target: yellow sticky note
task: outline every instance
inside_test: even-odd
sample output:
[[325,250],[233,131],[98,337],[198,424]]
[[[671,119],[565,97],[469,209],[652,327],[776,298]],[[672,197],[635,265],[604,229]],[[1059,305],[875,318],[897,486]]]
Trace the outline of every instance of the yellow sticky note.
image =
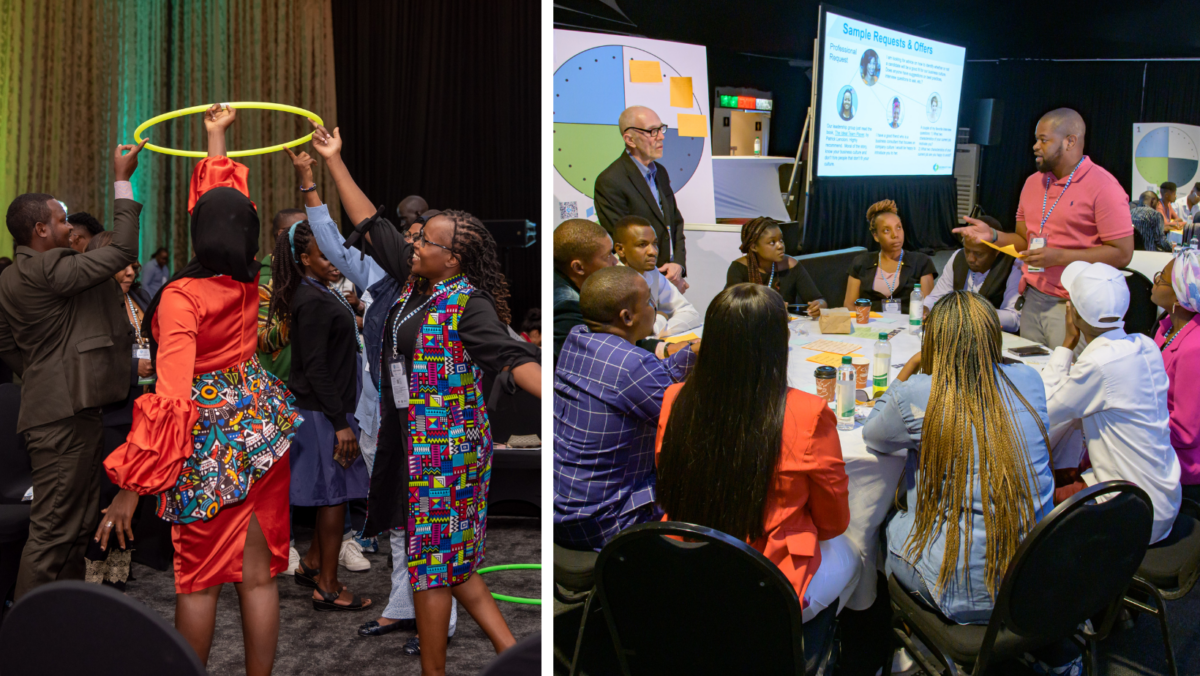
[[1003,247],[999,247],[992,243],[985,240],[979,240],[984,244],[1000,252],[1018,259],[1024,258],[1016,251],[1014,246],[1010,244]]
[[699,339],[699,336],[693,332],[682,335],[664,338],[664,342],[671,343],[677,343],[694,341]]
[[[821,353],[807,359],[807,361],[829,366],[837,367],[841,365],[843,355],[832,353]],[[864,356],[856,353],[845,356],[858,357]]]
[[693,103],[692,77],[670,77],[670,106],[674,107],[691,108]]
[[882,313],[874,312],[873,311],[869,313],[870,318],[878,319],[882,319],[883,317]]
[[678,113],[677,118],[680,137],[707,137],[708,126],[706,116],[704,115]]
[[629,68],[630,76],[630,82],[635,83],[662,83],[662,78],[659,61],[645,61],[631,60]]

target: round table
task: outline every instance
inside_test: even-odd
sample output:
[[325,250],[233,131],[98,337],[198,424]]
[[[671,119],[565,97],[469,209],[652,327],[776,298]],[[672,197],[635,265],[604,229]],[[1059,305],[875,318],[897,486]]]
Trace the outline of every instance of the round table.
[[[882,570],[882,558],[879,546],[879,529],[890,508],[906,462],[906,456],[898,454],[879,454],[867,448],[863,439],[861,420],[871,409],[859,406],[858,419],[853,430],[838,430],[848,480],[848,495],[851,518],[845,535],[861,552],[863,569],[857,587],[845,606],[854,610],[866,610],[874,603],[876,595],[876,570]],[[790,387],[812,394],[816,394],[815,369],[821,365],[807,360],[820,353],[803,348],[804,344],[820,339],[857,344],[863,347],[856,353],[871,359],[869,387],[874,368],[873,347],[879,332],[890,332],[898,328],[904,330],[889,340],[892,348],[890,383],[903,365],[920,350],[920,338],[910,332],[907,314],[883,313],[880,319],[871,319],[868,325],[853,324],[854,329],[871,328],[876,337],[869,338],[841,335],[821,334],[817,321],[805,318],[792,321],[789,326],[792,333],[789,343],[788,382]],[[1007,351],[1012,348],[1036,344],[1006,332],[1002,337],[1006,357],[1017,358]],[[1040,371],[1050,356],[1045,356],[1019,359]],[[702,337],[703,327],[691,331]]]

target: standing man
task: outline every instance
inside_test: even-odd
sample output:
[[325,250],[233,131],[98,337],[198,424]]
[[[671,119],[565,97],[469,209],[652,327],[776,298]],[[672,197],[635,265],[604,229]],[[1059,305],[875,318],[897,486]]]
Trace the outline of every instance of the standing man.
[[[168,265],[168,252],[166,248],[160,247],[155,252],[151,260],[146,263],[143,273],[142,284],[148,295],[153,298],[159,290],[163,286],[169,281],[171,275]],[[266,266],[265,270],[269,272],[270,268]]]
[[1024,305],[1021,309],[1020,336],[1048,346],[1061,346],[1066,334],[1066,304],[1069,296],[1060,281],[1064,268],[1073,261],[1105,263],[1120,270],[1132,259],[1134,241],[1128,196],[1114,177],[1083,154],[1086,125],[1077,112],[1066,107],[1047,112],[1040,120],[1035,130],[1034,158],[1038,171],[1027,179],[1021,193],[1017,212],[1015,233],[1002,232],[977,219],[965,218],[969,225],[954,229],[955,233],[980,241],[988,241],[1000,247],[1012,245],[1022,253],[1025,269],[1021,283]]
[[132,200],[131,178],[142,146],[120,145],[114,150],[114,226],[111,245],[80,254],[69,248],[72,228],[60,203],[48,194],[23,194],[14,199],[7,210],[7,226],[15,242],[14,263],[0,278],[0,357],[24,380],[17,432],[23,433],[32,468],[33,496],[29,537],[22,554],[15,595],[17,599],[36,587],[53,581],[84,578],[84,553],[98,523],[103,430],[100,406],[123,400],[129,395],[129,362],[134,337],[123,306],[112,300],[121,296],[113,275],[137,260],[140,204]]
[[85,252],[88,245],[93,237],[104,231],[104,227],[97,219],[87,212],[79,212],[67,215],[67,221],[72,225],[73,231],[70,237],[70,248],[80,253]]
[[667,128],[654,111],[642,106],[632,106],[621,113],[618,123],[625,143],[625,151],[597,177],[595,185],[595,207],[600,223],[611,236],[616,222],[624,216],[635,215],[646,219],[653,224],[660,247],[660,271],[683,293],[689,286],[683,278],[686,273],[686,258],[683,215],[679,213],[666,168],[655,160],[663,156],[663,144]]
[[1176,211],[1174,204],[1177,198],[1177,185],[1172,182],[1166,182],[1160,185],[1160,202],[1157,209],[1163,216],[1167,227],[1174,229],[1181,228],[1184,224],[1183,220]]

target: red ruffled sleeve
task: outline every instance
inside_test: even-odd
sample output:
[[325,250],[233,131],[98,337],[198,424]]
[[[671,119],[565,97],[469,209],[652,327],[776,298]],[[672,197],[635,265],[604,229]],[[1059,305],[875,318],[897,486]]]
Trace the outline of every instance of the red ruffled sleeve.
[[192,453],[192,430],[200,416],[195,401],[164,397],[151,393],[135,399],[132,428],[126,442],[113,451],[104,463],[108,476],[113,483],[123,489],[134,491],[140,495],[158,494],[174,486],[178,479],[184,462]]
[[207,191],[217,187],[232,187],[249,197],[248,186],[248,167],[225,156],[205,157],[196,164],[190,181],[188,207],[189,215],[199,198]]

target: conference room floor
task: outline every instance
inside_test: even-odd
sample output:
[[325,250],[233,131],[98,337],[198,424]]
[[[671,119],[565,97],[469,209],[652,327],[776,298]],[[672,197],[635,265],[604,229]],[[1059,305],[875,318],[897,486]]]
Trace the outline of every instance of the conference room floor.
[[[361,624],[377,618],[387,603],[391,572],[386,563],[390,546],[381,537],[379,554],[366,554],[372,569],[358,574],[340,570],[339,579],[353,591],[372,599],[375,609],[361,612],[323,613],[312,610],[310,589],[297,586],[291,577],[279,576],[281,624],[274,674],[281,676],[304,674],[352,674],[356,676],[397,676],[420,673],[419,658],[405,655],[401,647],[415,633],[400,631],[381,637],[362,638],[355,633]],[[540,519],[518,517],[491,517],[488,521],[487,556],[485,565],[541,562]],[[219,602],[216,631],[207,671],[213,676],[244,674],[244,653],[238,599],[232,585],[225,585]],[[490,642],[472,618],[460,606],[456,635],[448,645],[447,674],[477,674],[496,656]],[[173,624],[175,605],[173,574],[134,564],[132,573],[136,579],[128,585],[128,595],[143,602]],[[523,597],[542,597],[539,570],[491,573],[486,577],[492,592]],[[501,611],[517,641],[541,630],[540,606],[500,602]],[[303,553],[311,539],[311,529],[296,527],[297,548]]]

